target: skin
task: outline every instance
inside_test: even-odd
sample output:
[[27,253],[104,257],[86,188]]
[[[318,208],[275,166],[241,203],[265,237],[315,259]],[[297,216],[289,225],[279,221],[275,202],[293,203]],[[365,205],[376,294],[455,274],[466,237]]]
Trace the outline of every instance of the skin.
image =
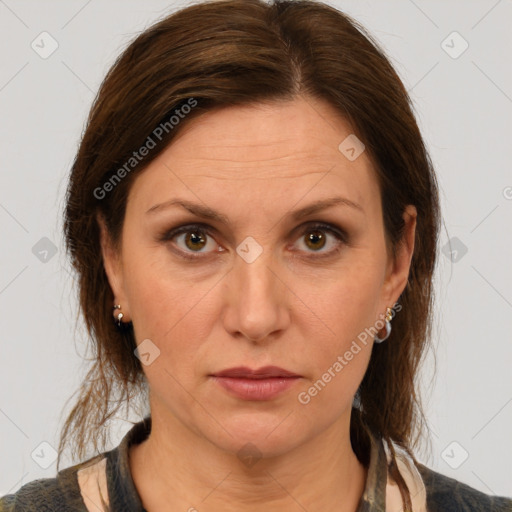
[[[266,512],[316,510],[356,511],[368,474],[351,449],[349,429],[353,398],[369,364],[373,339],[307,404],[299,403],[298,394],[309,389],[351,345],[359,333],[381,321],[388,306],[393,307],[406,285],[415,241],[416,209],[409,205],[404,213],[406,229],[395,260],[387,253],[379,190],[372,164],[366,152],[351,162],[337,147],[354,130],[326,102],[298,96],[294,101],[219,109],[194,120],[134,181],[128,200],[120,250],[114,250],[101,221],[104,264],[117,303],[122,304],[123,321],[133,321],[137,344],[148,338],[161,352],[144,370],[149,384],[152,430],[148,440],[130,449],[130,466],[134,481],[146,510],[259,511],[264,501]],[[246,401],[230,395],[208,375],[241,364],[253,368],[274,364],[302,376],[282,395],[267,401]],[[178,197],[210,207],[228,217],[229,225],[196,216],[178,205],[146,213],[152,206]],[[363,211],[339,204],[294,221],[290,212],[331,196],[342,196],[360,204]],[[211,233],[199,233],[199,246],[180,235],[171,240],[159,241],[159,234],[178,226],[200,222],[211,226]],[[320,241],[308,242],[313,220],[340,227],[349,237],[345,243],[323,229]],[[250,264],[235,251],[248,235],[262,247],[262,253]],[[248,443],[255,445],[262,456],[251,468],[237,457],[238,451]],[[198,256],[195,262],[180,255],[180,251]]]

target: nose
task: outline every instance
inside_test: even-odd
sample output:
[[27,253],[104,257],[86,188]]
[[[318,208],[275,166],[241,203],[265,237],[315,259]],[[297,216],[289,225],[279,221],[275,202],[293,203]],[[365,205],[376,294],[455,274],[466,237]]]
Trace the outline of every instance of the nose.
[[224,306],[223,323],[227,332],[236,337],[243,337],[255,343],[261,343],[272,338],[273,339],[287,328],[290,320],[289,306],[286,302],[291,293],[279,274],[279,269],[264,252],[254,261],[249,263],[237,255],[233,269],[226,275],[223,292]]

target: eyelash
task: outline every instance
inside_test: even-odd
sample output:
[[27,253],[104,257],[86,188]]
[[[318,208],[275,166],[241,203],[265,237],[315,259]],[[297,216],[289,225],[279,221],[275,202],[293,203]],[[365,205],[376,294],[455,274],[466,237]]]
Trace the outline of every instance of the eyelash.
[[[312,257],[317,259],[331,257],[336,254],[341,250],[341,244],[347,244],[349,240],[346,232],[332,225],[314,221],[305,225],[300,231],[300,236],[303,236],[310,231],[324,231],[329,233],[335,237],[341,243],[334,249],[325,253],[314,254],[314,251]],[[199,223],[193,223],[180,226],[176,228],[166,231],[157,238],[161,242],[168,242],[179,235],[185,233],[196,232],[213,237],[211,228],[207,225]],[[204,258],[201,254],[209,254],[207,253],[198,253],[192,257],[191,253],[178,249],[181,257],[191,260],[198,260]]]

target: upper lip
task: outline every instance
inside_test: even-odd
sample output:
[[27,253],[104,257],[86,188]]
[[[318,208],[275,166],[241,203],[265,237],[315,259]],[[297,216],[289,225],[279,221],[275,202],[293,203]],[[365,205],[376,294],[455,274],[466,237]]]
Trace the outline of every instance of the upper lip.
[[212,375],[219,377],[244,378],[252,378],[257,379],[283,377],[300,377],[300,375],[294,373],[276,366],[265,366],[254,370],[248,367],[241,366],[239,367],[235,367],[223,370]]

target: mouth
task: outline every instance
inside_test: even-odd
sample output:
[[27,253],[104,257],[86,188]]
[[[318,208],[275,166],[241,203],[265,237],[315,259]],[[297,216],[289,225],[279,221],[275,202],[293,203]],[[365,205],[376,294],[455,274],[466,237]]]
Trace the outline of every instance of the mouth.
[[255,370],[245,367],[239,367],[227,369],[209,376],[231,395],[244,400],[251,400],[258,401],[269,400],[280,395],[298,382],[302,377],[299,375],[279,367],[273,366],[267,366]]

